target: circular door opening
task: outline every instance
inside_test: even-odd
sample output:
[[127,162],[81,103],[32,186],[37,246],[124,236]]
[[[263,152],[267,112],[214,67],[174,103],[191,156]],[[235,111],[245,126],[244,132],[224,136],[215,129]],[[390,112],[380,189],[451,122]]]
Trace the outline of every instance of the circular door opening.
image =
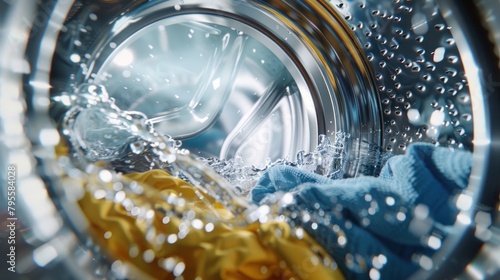
[[[364,167],[363,162],[370,162],[371,155],[366,150],[382,149],[381,113],[372,77],[368,71],[367,60],[362,56],[361,49],[340,16],[333,14],[318,23],[285,20],[278,14],[284,12],[305,19],[309,16],[322,16],[313,10],[307,15],[295,11],[301,7],[284,5],[279,7],[263,6],[237,1],[222,1],[216,4],[209,4],[204,1],[186,1],[181,5],[168,1],[159,3],[146,3],[115,19],[106,14],[102,21],[110,21],[111,25],[103,27],[94,22],[101,17],[93,13],[89,32],[97,34],[72,38],[80,47],[67,56],[74,59],[67,70],[75,73],[69,81],[65,70],[60,77],[53,74],[53,84],[70,84],[93,83],[105,86],[120,109],[143,112],[159,132],[183,141],[183,146],[199,157],[239,158],[249,165],[262,166],[267,162],[285,158],[294,159],[299,151],[312,151],[316,146],[321,133],[335,139],[336,132],[344,132],[351,136],[347,141],[348,160],[345,168],[348,175],[369,174],[371,169]],[[73,91],[65,87],[53,89],[54,95]],[[329,36],[323,36],[320,26],[331,28]],[[60,65],[61,61],[56,57],[53,64]]]

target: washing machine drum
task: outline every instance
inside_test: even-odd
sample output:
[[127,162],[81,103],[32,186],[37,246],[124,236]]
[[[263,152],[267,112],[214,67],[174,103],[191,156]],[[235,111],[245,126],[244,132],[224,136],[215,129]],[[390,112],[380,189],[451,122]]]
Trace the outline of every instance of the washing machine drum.
[[449,28],[434,4],[420,5],[352,3],[301,3],[222,1],[217,3],[161,1],[128,3],[117,1],[101,1],[100,5],[74,5],[58,40],[51,82],[53,94],[72,91],[74,86],[83,83],[103,84],[121,109],[144,112],[158,131],[183,141],[183,146],[203,157],[233,158],[239,154],[247,164],[260,165],[268,159],[293,158],[298,151],[314,149],[320,134],[334,137],[337,131],[349,133],[348,149],[350,161],[347,168],[350,175],[369,174],[372,168],[365,166],[364,162],[376,161],[377,150],[400,154],[411,142],[424,141],[454,147],[471,149],[473,136],[472,104],[457,46]]
[[[300,150],[311,150],[317,143],[319,134],[334,136],[339,130],[350,134],[349,145],[353,164],[349,168],[353,175],[358,172],[360,159],[364,149],[372,148],[404,150],[408,141],[400,139],[383,148],[383,114],[374,79],[362,47],[341,14],[333,10],[329,3],[276,3],[233,1],[220,1],[214,4],[203,1],[184,2],[164,1],[147,3],[136,2],[127,4],[121,2],[110,5],[74,7],[72,17],[66,22],[64,31],[60,36],[54,64],[60,73],[53,72],[52,83],[64,86],[51,90],[55,93],[72,91],[67,85],[90,83],[104,85],[121,109],[144,112],[157,131],[183,141],[183,146],[199,156],[229,159],[240,155],[246,164],[260,165],[270,159],[292,158]],[[392,118],[403,114],[405,99],[398,110],[387,112]],[[115,5],[125,5],[118,10]]]
[[[298,151],[314,151],[322,134],[334,139],[342,135],[345,154],[344,177],[378,175],[385,155],[403,154],[412,143],[425,142],[454,149],[473,151],[474,164],[468,189],[459,195],[456,202],[461,214],[453,231],[429,266],[425,262],[415,278],[455,276],[469,264],[483,242],[494,239],[493,216],[498,197],[499,129],[492,121],[500,117],[494,106],[499,105],[498,86],[499,77],[498,49],[497,6],[488,8],[480,1],[455,4],[451,1],[372,1],[368,0],[330,1],[273,1],[205,0],[157,1],[90,0],[86,1],[52,1],[36,5],[26,52],[30,71],[25,71],[23,87],[27,94],[27,133],[34,151],[45,150],[36,154],[39,168],[32,173],[41,175],[51,196],[45,202],[54,207],[60,230],[47,234],[34,234],[41,246],[61,240],[60,231],[82,241],[82,233],[71,218],[71,208],[60,193],[59,176],[50,152],[55,143],[44,140],[52,123],[61,124],[74,103],[70,99],[81,85],[102,86],[121,110],[138,112],[159,133],[182,141],[182,146],[196,157],[228,159],[240,158],[244,165],[261,166],[280,159],[295,159]],[[33,214],[37,207],[26,203],[33,228],[45,228]],[[91,268],[95,261],[87,259],[85,265],[68,266],[72,272]],[[19,4],[11,4],[13,14],[20,11]],[[63,260],[74,264],[76,257]]]

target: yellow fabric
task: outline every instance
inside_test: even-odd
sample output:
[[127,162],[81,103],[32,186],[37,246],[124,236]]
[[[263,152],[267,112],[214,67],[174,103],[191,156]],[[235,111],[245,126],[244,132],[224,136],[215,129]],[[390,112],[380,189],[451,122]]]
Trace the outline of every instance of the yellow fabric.
[[[160,170],[155,170],[144,173],[127,175],[131,179],[145,186],[144,192],[138,194],[128,193],[126,198],[133,202],[134,206],[151,205],[155,213],[145,218],[134,216],[126,210],[123,203],[118,203],[111,199],[97,199],[89,192],[78,202],[91,224],[92,229],[100,241],[107,249],[113,258],[132,264],[155,279],[174,279],[177,272],[172,264],[183,263],[185,267],[182,273],[183,279],[344,279],[339,271],[324,265],[317,256],[318,252],[328,259],[327,254],[305,233],[303,239],[298,239],[287,223],[275,221],[264,223],[256,223],[243,227],[233,227],[230,222],[232,215],[219,203],[187,183]],[[203,227],[190,226],[188,234],[181,239],[178,234],[181,228],[189,222],[193,225],[196,218],[203,222]],[[173,210],[185,213],[191,211],[190,219],[177,217],[173,215],[167,220],[164,213]],[[184,198],[185,205],[176,210],[165,198]],[[154,260],[150,257],[154,251]],[[218,213],[219,217],[214,214],[214,210]]]

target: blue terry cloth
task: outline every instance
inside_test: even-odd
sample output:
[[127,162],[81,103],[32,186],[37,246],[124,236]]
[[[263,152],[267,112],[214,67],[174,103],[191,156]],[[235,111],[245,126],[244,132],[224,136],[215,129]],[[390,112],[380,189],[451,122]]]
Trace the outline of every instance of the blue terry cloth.
[[[267,196],[277,192],[290,192],[294,194],[296,210],[304,209],[311,213],[328,212],[329,225],[318,223],[313,224],[311,220],[297,220],[336,260],[348,279],[368,279],[371,267],[376,268],[382,279],[405,279],[418,269],[418,265],[411,259],[417,254],[431,254],[432,250],[426,244],[425,236],[438,233],[443,238],[447,233],[440,231],[440,225],[452,225],[458,212],[450,197],[467,186],[471,168],[471,153],[466,151],[451,151],[446,148],[437,148],[431,144],[415,143],[409,147],[406,154],[390,158],[381,171],[379,177],[362,177],[347,179],[333,180],[289,166],[275,166],[265,172],[252,192],[252,199],[257,203],[262,201]],[[387,259],[387,265],[381,265],[375,257],[381,254]],[[346,243],[339,243],[339,232],[345,233]]]

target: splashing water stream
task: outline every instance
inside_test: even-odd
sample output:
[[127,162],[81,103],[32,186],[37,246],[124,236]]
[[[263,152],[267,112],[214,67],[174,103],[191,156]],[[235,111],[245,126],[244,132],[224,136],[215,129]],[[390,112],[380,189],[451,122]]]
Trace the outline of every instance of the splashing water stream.
[[[320,135],[318,145],[313,152],[298,151],[295,160],[281,159],[273,162],[269,160],[262,166],[246,166],[240,155],[232,159],[204,158],[195,158],[186,150],[181,148],[181,142],[156,132],[153,126],[142,113],[120,110],[108,95],[104,86],[85,84],[77,89],[76,94],[66,97],[72,103],[62,122],[62,131],[69,141],[71,151],[70,158],[73,165],[87,173],[85,180],[85,191],[97,199],[104,199],[119,203],[127,210],[130,216],[147,222],[148,231],[156,232],[152,218],[159,210],[167,221],[171,217],[183,217],[182,221],[187,221],[187,228],[200,226],[191,222],[190,214],[182,197],[162,196],[147,186],[143,186],[120,175],[145,172],[151,170],[160,169],[191,184],[196,187],[197,196],[212,216],[201,223],[220,222],[231,228],[240,228],[256,222],[263,223],[270,221],[284,221],[291,225],[296,237],[302,239],[304,232],[303,228],[317,230],[331,228],[338,235],[338,239],[327,243],[327,247],[344,248],[347,241],[346,233],[338,229],[337,223],[342,216],[342,204],[327,212],[319,208],[309,209],[294,203],[298,199],[303,199],[294,192],[288,193],[278,192],[270,196],[259,206],[250,202],[250,192],[264,172],[272,167],[280,165],[292,166],[331,179],[340,179],[345,176],[344,171],[348,160],[345,148],[346,140],[350,137],[348,133],[337,132],[334,141],[324,135]],[[376,168],[384,164],[391,155],[374,146],[369,151],[377,155],[375,160],[365,163]],[[207,199],[207,195],[226,207],[234,218],[229,219],[222,217],[212,202]],[[347,252],[345,265],[350,269],[359,270],[367,260],[357,260],[349,262]],[[374,214],[378,212],[375,202],[371,202],[370,208]],[[160,200],[170,205],[165,209],[157,206]],[[179,232],[180,236],[188,235],[187,232]]]
[[[109,97],[105,87],[85,83],[77,89],[76,94],[67,96],[67,100],[71,100],[71,106],[65,115],[62,125],[62,131],[70,143],[70,158],[62,156],[60,162],[67,170],[73,165],[83,171],[80,175],[84,191],[95,198],[120,204],[134,220],[146,222],[146,238],[153,240],[156,232],[154,217],[160,215],[164,216],[162,220],[165,224],[172,218],[180,217],[185,226],[179,225],[178,238],[182,239],[189,234],[189,228],[199,228],[201,223],[207,225],[214,223],[221,223],[230,228],[242,228],[255,223],[265,223],[269,221],[287,221],[291,226],[295,237],[302,241],[304,232],[293,220],[298,210],[289,208],[290,196],[284,196],[279,203],[257,206],[251,203],[248,194],[251,188],[266,169],[276,165],[291,165],[332,178],[341,177],[345,160],[344,141],[349,135],[342,133],[337,133],[337,139],[333,144],[328,137],[323,136],[316,150],[311,153],[299,152],[295,162],[284,159],[273,162],[267,162],[264,167],[244,166],[239,158],[223,160],[213,158],[205,159],[194,159],[187,150],[181,149],[181,142],[157,133],[146,117],[140,113],[120,110]],[[147,171],[155,169],[161,169],[192,184],[197,190],[197,196],[209,212],[205,220],[192,219],[193,212],[186,208],[186,201],[181,197],[161,194],[148,186],[144,186],[121,175]],[[234,218],[222,217],[212,202],[206,196],[214,198],[228,209]],[[314,255],[325,265],[335,270],[338,265],[328,256],[324,255],[319,251],[314,251]],[[120,275],[124,265],[118,260],[111,267],[115,274]],[[106,239],[114,234],[110,231],[103,234]],[[163,246],[157,242],[153,241],[153,246]],[[159,206],[166,202],[169,207]],[[312,216],[313,221],[321,217]]]
[[179,143],[167,136],[159,135],[142,113],[121,111],[109,97],[104,86],[84,85],[78,89],[77,94],[70,97],[74,104],[66,114],[63,123],[63,132],[69,139],[73,152],[72,157],[78,167],[84,170],[88,164],[98,162],[105,165],[108,169],[123,173],[142,172],[153,169],[163,169],[175,176],[182,178],[215,198],[237,216],[247,210],[254,208],[251,204],[237,196],[227,182],[205,165],[189,156],[189,151],[179,149]]
[[195,159],[189,155],[189,151],[181,148],[181,141],[177,141],[168,136],[162,135],[155,131],[152,124],[145,115],[139,112],[120,110],[109,96],[104,86],[86,84],[79,87],[76,94],[68,97],[73,103],[71,109],[66,113],[63,123],[63,134],[69,138],[73,152],[72,158],[82,170],[90,163],[101,162],[107,162],[109,169],[122,173],[143,172],[154,169],[163,169],[174,175],[179,177],[198,187],[204,192],[210,193],[234,213],[242,213],[254,207],[242,197],[249,198],[248,194],[264,171],[275,165],[289,165],[333,179],[343,178],[346,161],[345,140],[350,137],[348,133],[338,132],[333,143],[326,135],[320,135],[318,147],[312,152],[298,151],[296,160],[280,159],[273,162],[269,160],[262,166],[258,167],[245,165],[240,155],[233,159],[203,158]]

